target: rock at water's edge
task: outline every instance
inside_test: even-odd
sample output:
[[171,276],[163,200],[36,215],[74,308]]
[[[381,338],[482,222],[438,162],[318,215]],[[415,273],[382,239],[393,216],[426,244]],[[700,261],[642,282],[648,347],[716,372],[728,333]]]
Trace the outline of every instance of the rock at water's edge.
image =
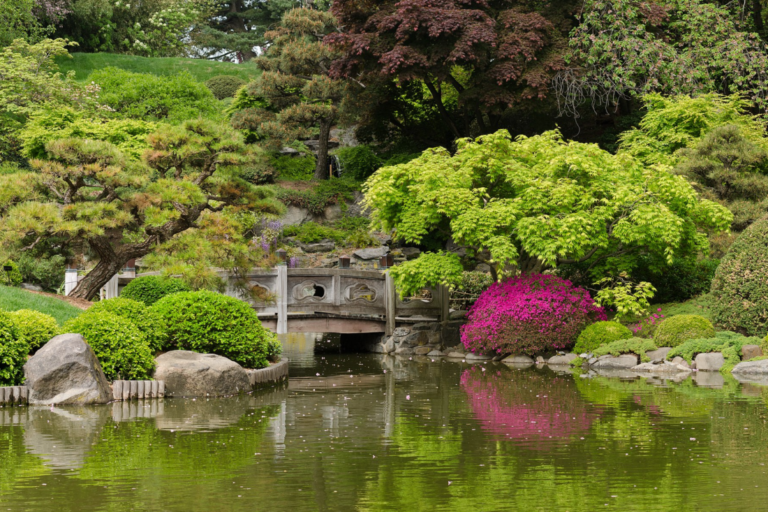
[[107,403],[111,398],[110,386],[102,370],[99,362],[92,348],[88,345],[80,334],[63,334],[53,338],[47,343],[24,365],[25,383],[28,389],[28,400],[30,404],[59,405],[81,405]]
[[165,382],[166,389],[165,396],[172,397],[224,396],[237,394],[250,390],[250,381],[246,370],[236,363],[224,357],[212,354],[199,354],[194,352],[177,350],[163,354],[156,359],[157,367],[154,378]]
[[548,365],[570,365],[571,361],[578,358],[577,354],[571,353],[563,355],[557,355],[550,358],[547,362]]
[[723,366],[725,362],[722,353],[718,352],[714,352],[710,353],[701,353],[697,355],[694,361],[698,371],[719,371]]
[[736,365],[732,371],[733,374],[752,375],[763,375],[768,376],[768,359],[763,359],[765,360],[742,362]]
[[595,361],[590,363],[590,368],[597,369],[630,369],[638,365],[638,356],[634,354],[623,354],[619,356],[605,355],[600,357]]
[[753,358],[762,356],[764,355],[760,346],[758,345],[743,345],[741,351],[741,357],[743,361],[747,361]]

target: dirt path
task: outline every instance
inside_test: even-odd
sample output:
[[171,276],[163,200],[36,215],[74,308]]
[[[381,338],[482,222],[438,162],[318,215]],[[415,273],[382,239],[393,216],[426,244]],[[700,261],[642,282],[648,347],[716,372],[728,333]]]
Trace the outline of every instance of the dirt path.
[[73,306],[83,310],[85,310],[92,306],[92,302],[82,299],[77,298],[73,298],[61,295],[51,293],[34,291],[30,290],[26,290],[28,292],[49,297],[61,300],[66,302]]

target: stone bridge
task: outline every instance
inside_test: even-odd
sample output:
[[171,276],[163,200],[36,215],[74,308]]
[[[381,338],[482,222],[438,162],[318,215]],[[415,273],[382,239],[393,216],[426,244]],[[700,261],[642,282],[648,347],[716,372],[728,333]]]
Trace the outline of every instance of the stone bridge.
[[249,297],[245,297],[233,287],[227,290],[227,294],[248,301],[257,312],[263,324],[278,334],[293,332],[322,332],[348,334],[365,333],[380,333],[391,335],[397,325],[428,322],[446,322],[449,317],[449,299],[447,287],[429,290],[431,298],[406,300],[400,298],[389,273],[377,270],[362,270],[314,268],[310,269],[289,268],[282,265],[273,269],[253,271],[246,276],[250,287],[260,287],[272,300],[262,303],[256,302]]

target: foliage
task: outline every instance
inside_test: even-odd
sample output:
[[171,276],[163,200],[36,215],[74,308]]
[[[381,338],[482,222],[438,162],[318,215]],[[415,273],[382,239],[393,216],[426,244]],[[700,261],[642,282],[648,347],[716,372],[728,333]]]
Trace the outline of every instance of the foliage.
[[260,166],[249,166],[244,168],[242,176],[244,180],[257,185],[273,183],[278,176],[274,169],[270,167]]
[[326,239],[330,239],[339,244],[343,243],[345,239],[345,235],[342,231],[314,222],[308,222],[298,225],[288,226],[284,228],[283,233],[285,236],[294,237],[299,241],[303,243],[312,243],[319,242]]
[[216,76],[223,75],[237,76],[247,82],[259,75],[259,71],[253,63],[236,64],[228,62],[209,61],[200,59],[175,57],[161,58],[154,58],[102,52],[98,53],[83,53],[73,52],[70,58],[60,58],[56,60],[62,72],[73,71],[76,80],[85,82],[92,72],[108,67],[114,67],[135,73],[152,74],[160,76],[175,76],[183,72],[189,73],[200,83]]
[[338,116],[338,105],[344,93],[345,85],[343,81],[330,78],[327,71],[336,55],[330,48],[322,43],[322,36],[336,30],[335,19],[328,13],[311,9],[303,8],[286,11],[279,26],[265,34],[268,44],[264,53],[255,59],[256,64],[264,71],[258,79],[250,83],[245,90],[247,95],[267,102],[267,107],[248,108],[237,112],[232,116],[232,124],[238,129],[257,133],[265,143],[275,149],[299,139],[309,138],[319,130],[317,157],[314,179],[320,180],[329,177],[328,145],[331,128]]
[[97,88],[77,84],[69,77],[64,77],[56,71],[54,57],[67,55],[67,48],[72,44],[64,40],[46,40],[33,44],[20,39],[15,41],[9,46],[0,49],[0,128],[0,159],[4,158],[4,153],[13,154],[18,143],[15,139],[16,132],[22,127],[25,120],[44,106],[67,105],[92,108],[96,106],[95,99]]
[[724,203],[734,214],[733,230],[741,231],[758,218],[768,213],[768,175],[764,175],[768,161],[768,152],[764,139],[754,143],[745,136],[737,125],[725,125],[716,128],[706,135],[692,148],[685,148],[680,151],[681,160],[675,170],[679,174],[700,185],[709,197]]
[[[436,128],[424,138],[433,138],[446,131],[452,139],[495,131],[504,116],[512,116],[513,112],[530,112],[530,107],[546,108],[552,80],[557,71],[566,68],[565,55],[568,33],[573,27],[573,16],[581,4],[565,0],[537,4],[515,1],[492,0],[483,2],[414,0],[407,2],[384,0],[366,3],[347,1],[334,2],[332,11],[343,29],[327,37],[326,41],[343,54],[334,64],[332,76],[356,78],[367,85],[356,102],[363,105],[364,123],[376,116],[406,137],[424,136],[418,128],[427,126]],[[425,124],[422,119],[431,107],[438,124]]]
[[45,151],[52,157],[47,161],[35,160],[31,162],[37,172],[22,179],[0,175],[0,181],[20,189],[9,194],[0,205],[7,212],[0,222],[5,243],[15,247],[33,248],[46,238],[57,237],[63,246],[73,243],[86,243],[99,259],[98,264],[79,283],[71,295],[78,298],[90,299],[128,260],[144,256],[177,234],[196,226],[204,212],[220,212],[227,208],[250,208],[253,215],[259,212],[279,213],[280,209],[269,199],[269,192],[252,186],[241,178],[242,167],[252,164],[256,156],[246,148],[240,136],[229,127],[198,119],[173,127],[165,125],[147,139],[152,149],[147,152],[143,163],[132,161],[108,142],[67,138],[49,143]]
[[360,145],[353,147],[344,147],[336,151],[336,155],[339,159],[341,163],[341,169],[344,176],[349,176],[359,181],[363,181],[381,167],[383,163],[370,147],[366,145]]
[[155,362],[146,337],[130,320],[112,313],[104,311],[81,315],[66,322],[62,327],[61,332],[81,334],[94,351],[108,380],[142,380],[150,377],[155,367]]
[[282,155],[278,153],[273,153],[270,157],[269,164],[273,167],[280,179],[289,180],[306,180],[311,179],[316,165],[314,156],[310,154],[300,156]]
[[134,73],[112,67],[108,67],[94,72],[89,76],[88,81],[98,84],[101,89],[100,100],[114,110],[114,116],[144,120],[165,120],[176,122],[203,117],[213,117],[217,112],[213,94],[206,86],[196,81],[190,74],[182,72],[177,75],[160,77],[150,74]]
[[255,311],[245,301],[208,291],[183,292],[167,296],[156,303],[152,308],[161,318],[169,335],[169,345],[175,349],[217,354],[228,358],[247,368],[261,368],[267,366],[268,342],[274,338],[273,334],[262,327]]
[[633,271],[633,276],[639,280],[649,282],[657,289],[652,299],[654,303],[682,302],[694,297],[708,292],[716,270],[720,263],[718,259],[700,259],[696,257],[675,259],[671,265],[665,264],[659,265],[647,258],[640,257],[638,261],[638,265]]
[[[103,312],[110,313],[128,320],[145,336],[150,349],[155,353],[166,349],[168,336],[160,319],[148,306],[141,302],[127,298],[123,294],[123,297],[114,298],[97,302],[82,314],[85,315],[99,314]],[[172,280],[167,280],[165,284],[165,291],[174,286]]]
[[21,337],[12,319],[8,313],[0,311],[0,386],[10,386],[22,384],[24,378],[23,367],[27,360],[27,356],[31,350],[25,338]]
[[392,276],[396,287],[401,297],[415,296],[424,288],[440,286],[446,286],[453,289],[461,285],[463,274],[463,268],[459,256],[454,253],[444,252],[436,253],[422,253],[419,258],[404,262],[390,269],[389,272]]
[[762,335],[768,331],[768,217],[764,217],[754,223],[741,234],[731,247],[718,268],[713,279],[711,291],[713,299],[712,310],[715,324],[729,330],[737,331],[747,335]]
[[670,360],[678,356],[682,357],[690,364],[698,353],[722,352],[725,360],[725,365],[720,369],[721,373],[729,373],[741,360],[742,346],[751,344],[760,345],[761,341],[760,338],[752,337],[745,337],[741,334],[725,331],[721,331],[712,336],[703,337],[689,340],[669,351],[666,358]]
[[524,274],[579,262],[588,264],[594,280],[632,270],[639,255],[650,254],[669,261],[708,250],[708,240],[702,230],[725,231],[733,218],[727,209],[711,201],[700,199],[689,183],[659,166],[647,167],[625,154],[611,155],[595,145],[564,141],[557,131],[512,141],[506,130],[472,140],[461,139],[454,155],[441,148],[431,149],[409,163],[380,169],[365,184],[365,205],[371,209],[374,222],[385,231],[395,229],[395,237],[408,243],[419,243],[434,231],[450,232],[456,243],[469,249],[467,254],[490,264],[494,275],[512,263]]
[[662,313],[662,309],[658,308],[656,312],[653,313],[633,324],[628,326],[634,337],[643,338],[652,338],[656,330],[656,327],[662,322],[665,317]]
[[764,123],[749,115],[747,109],[752,105],[737,95],[725,96],[714,94],[706,94],[693,97],[681,95],[666,97],[659,94],[650,94],[643,97],[643,104],[646,112],[638,126],[623,133],[620,137],[619,152],[625,152],[648,164],[662,163],[675,166],[679,161],[681,156],[677,150],[691,148],[716,128],[727,125],[737,126],[745,138],[755,143],[764,143],[763,137],[765,130]]
[[10,45],[14,40],[19,39],[25,40],[29,42],[34,42],[38,40],[49,32],[40,22],[38,18],[34,13],[35,4],[34,0],[15,0],[4,2],[0,5],[0,18],[3,22],[0,26],[0,48]]
[[488,273],[476,271],[463,271],[461,279],[461,283],[451,290],[450,295],[451,306],[458,309],[466,309],[472,306],[483,292],[489,288],[495,281]]
[[576,114],[579,106],[587,101],[594,108],[602,106],[610,109],[620,101],[653,92],[667,96],[683,94],[695,96],[705,93],[744,94],[764,112],[768,106],[768,82],[765,70],[768,66],[768,53],[765,45],[757,35],[744,31],[739,15],[743,11],[719,4],[695,0],[673,0],[662,5],[640,3],[627,0],[589,0],[584,4],[579,24],[570,35],[571,68],[561,73],[555,83],[563,111]]
[[[11,286],[17,286],[21,284],[23,280],[23,278],[18,266],[13,260],[6,260],[0,267],[0,283]],[[9,266],[9,270],[5,269]]]
[[153,276],[143,276],[131,280],[127,286],[121,291],[121,297],[142,303],[147,306],[151,306],[165,296],[175,293],[191,291],[188,285],[179,279],[169,277]]
[[64,256],[57,254],[44,254],[37,257],[25,252],[20,255],[18,260],[19,270],[22,276],[24,282],[38,285],[45,290],[54,291],[58,290],[63,283],[66,266]]
[[205,82],[205,86],[210,90],[216,98],[220,100],[234,97],[238,89],[246,84],[246,81],[237,76],[227,75],[219,75],[209,79]]
[[588,326],[579,334],[572,352],[579,354],[592,352],[601,346],[619,340],[623,340],[633,338],[632,333],[628,328],[617,322],[609,321],[601,321]]
[[334,179],[318,183],[308,190],[279,189],[277,193],[276,198],[287,206],[294,206],[307,209],[312,215],[319,215],[323,214],[326,207],[336,204],[343,204],[347,201],[351,201],[354,197],[354,192],[359,189],[359,183],[349,179]]
[[648,307],[650,306],[649,300],[654,296],[656,290],[649,282],[641,282],[637,284],[627,281],[627,277],[626,273],[622,273],[617,280],[608,277],[597,281],[596,284],[606,286],[598,292],[595,298],[595,302],[599,305],[606,307],[613,306],[616,310],[616,319],[621,320],[629,318],[635,318],[647,314]]
[[715,336],[715,332],[714,328],[709,320],[701,316],[695,315],[683,314],[665,318],[657,327],[654,334],[654,339],[657,345],[663,347],[676,347],[689,340],[703,338],[710,338]]
[[267,344],[266,357],[268,361],[273,362],[277,362],[280,358],[283,348],[281,343],[276,337],[272,337],[267,340]]
[[30,351],[34,352],[44,345],[59,333],[59,327],[56,319],[49,315],[33,310],[23,309],[12,312],[8,314],[16,328],[19,336],[25,340],[29,346]]
[[74,306],[59,298],[47,296],[31,292],[18,288],[13,288],[5,286],[0,286],[0,309],[7,311],[15,311],[23,309],[35,310],[51,316],[55,318],[59,325],[81,314],[82,310]]
[[604,311],[593,303],[589,293],[584,289],[573,287],[570,282],[550,275],[535,275],[526,277],[512,278],[503,282],[495,283],[482,294],[467,314],[467,322],[461,329],[461,338],[465,347],[473,352],[505,354],[523,354],[532,355],[550,350],[562,350],[572,346],[581,330],[588,324],[596,320],[607,320]]
[[70,0],[69,13],[63,20],[58,32],[79,44],[83,51],[123,53],[156,57],[173,57],[188,53],[188,34],[191,28],[203,20],[208,11],[208,2],[204,0],[153,0],[138,2],[99,0]]
[[112,144],[125,154],[135,160],[139,161],[143,153],[150,147],[147,141],[148,136],[158,128],[156,123],[135,119],[108,119],[88,117],[81,112],[68,107],[45,108],[33,115],[19,134],[25,157],[43,159],[53,157],[46,152],[46,144],[62,139],[75,138],[104,141]]
[[648,362],[649,358],[647,357],[646,352],[656,350],[658,347],[652,340],[639,338],[629,338],[614,341],[600,346],[593,351],[593,357],[599,357],[607,354],[618,356],[622,354],[633,353],[639,355],[642,362]]

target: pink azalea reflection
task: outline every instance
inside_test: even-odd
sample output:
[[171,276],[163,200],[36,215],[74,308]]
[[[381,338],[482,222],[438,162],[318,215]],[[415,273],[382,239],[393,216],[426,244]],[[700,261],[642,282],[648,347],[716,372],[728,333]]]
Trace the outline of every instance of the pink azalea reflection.
[[519,441],[531,448],[542,449],[587,431],[600,412],[585,403],[570,376],[562,377],[551,374],[540,374],[532,372],[490,371],[483,372],[477,365],[466,370],[461,377],[461,387],[468,396],[468,400],[475,416],[484,431],[496,437]]

